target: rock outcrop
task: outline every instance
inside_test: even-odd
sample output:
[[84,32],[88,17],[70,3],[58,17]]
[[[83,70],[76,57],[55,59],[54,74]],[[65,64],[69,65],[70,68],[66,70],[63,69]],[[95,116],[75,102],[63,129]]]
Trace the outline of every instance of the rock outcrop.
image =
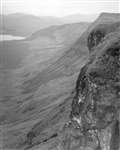
[[104,37],[109,33],[111,33],[118,29],[120,29],[120,22],[115,22],[117,23],[107,24],[101,24],[97,25],[97,27],[91,32],[90,33],[87,40],[87,44],[88,48],[90,51],[95,47],[101,42],[102,42],[103,39],[104,41]]
[[61,149],[66,150],[120,150],[120,22],[112,24],[105,24],[99,25],[89,33],[88,37],[88,41],[87,45],[90,53],[88,62],[83,66],[78,77],[76,84],[75,95],[72,104],[72,108],[70,116],[70,121],[65,125],[63,133],[62,141],[60,145]]

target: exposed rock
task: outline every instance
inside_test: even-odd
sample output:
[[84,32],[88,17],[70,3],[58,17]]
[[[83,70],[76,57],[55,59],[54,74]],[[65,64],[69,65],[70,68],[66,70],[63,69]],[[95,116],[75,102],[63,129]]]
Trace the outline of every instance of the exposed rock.
[[62,149],[67,150],[108,150],[120,150],[120,32],[119,28],[120,24],[118,23],[116,28],[113,27],[117,24],[104,25],[104,29],[100,26],[91,31],[88,37],[88,47],[90,51],[89,61],[87,63],[81,70],[78,79],[76,83],[76,93],[73,100],[72,105],[72,109],[70,117],[70,122],[66,124],[65,129],[63,133],[64,135],[63,139],[61,143]]
[[120,22],[115,22],[117,23],[107,24],[101,24],[97,25],[97,27],[91,31],[88,37],[87,45],[90,51],[95,47],[101,42],[102,42],[103,39],[104,41],[104,37],[109,33],[113,32],[118,28],[120,28]]

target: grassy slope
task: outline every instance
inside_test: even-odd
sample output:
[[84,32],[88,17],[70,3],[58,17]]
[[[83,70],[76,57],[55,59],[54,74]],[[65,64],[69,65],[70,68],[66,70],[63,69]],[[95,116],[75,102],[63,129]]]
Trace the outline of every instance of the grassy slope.
[[[2,49],[1,55],[5,55],[9,52],[11,55],[7,61],[3,61],[1,71],[3,74],[1,81],[2,83],[2,93],[0,103],[1,109],[1,113],[0,117],[1,125],[4,126],[3,131],[3,145],[12,149],[16,147],[22,146],[20,143],[25,140],[27,132],[38,122],[52,110],[53,114],[59,111],[59,106],[64,100],[68,98],[75,84],[76,69],[79,70],[75,66],[80,63],[79,56],[80,56],[80,52],[78,57],[74,51],[69,53],[68,52],[69,47],[73,44],[87,27],[80,24],[73,24],[71,25],[67,25],[55,27],[53,31],[49,35],[43,34],[42,36],[38,34],[34,39],[30,40],[22,41],[4,42],[4,45],[1,45]],[[54,109],[58,107],[58,110]],[[54,32],[54,37],[52,36]],[[71,65],[69,64],[75,62]]]
[[[15,71],[16,76],[18,76],[16,86],[19,92],[14,96],[12,98],[12,102],[6,103],[11,105],[11,111],[12,112],[8,111],[6,120],[3,120],[4,124],[6,121],[6,125],[4,125],[4,146],[12,149],[16,147],[21,149],[27,146],[29,144],[25,142],[27,133],[32,132],[35,134],[35,138],[33,138],[33,146],[37,145],[40,144],[40,147],[43,146],[40,143],[47,139],[56,133],[60,132],[60,130],[65,122],[68,118],[72,99],[72,95],[71,92],[73,91],[78,74],[81,67],[86,61],[87,51],[86,38],[88,34],[92,29],[93,27],[97,25],[101,17],[77,40],[80,35],[76,37],[76,42],[72,45],[66,45],[72,47],[64,50],[62,47],[63,52],[59,55],[55,55],[57,59],[54,62],[53,58],[46,61],[46,65],[41,70],[41,62],[38,66],[38,61],[30,65],[29,64],[30,60],[37,58],[32,55],[31,57],[27,57],[27,61],[23,61],[24,67]],[[38,39],[30,41],[31,45],[36,46]],[[49,140],[44,145],[45,146],[49,145]],[[55,141],[53,137],[53,141],[55,145]],[[33,148],[37,150],[37,146]],[[69,35],[65,38],[68,39]],[[35,49],[31,49],[32,52]],[[49,149],[46,146],[45,149]],[[69,37],[69,40],[72,41]],[[50,144],[52,144],[52,140]]]

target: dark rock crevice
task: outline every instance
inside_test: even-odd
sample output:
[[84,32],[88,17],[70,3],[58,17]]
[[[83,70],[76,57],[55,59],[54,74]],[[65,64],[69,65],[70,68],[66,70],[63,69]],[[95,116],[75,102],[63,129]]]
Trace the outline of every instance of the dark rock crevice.
[[119,122],[117,119],[113,125],[111,138],[110,145],[110,150],[119,150],[120,144],[120,135]]

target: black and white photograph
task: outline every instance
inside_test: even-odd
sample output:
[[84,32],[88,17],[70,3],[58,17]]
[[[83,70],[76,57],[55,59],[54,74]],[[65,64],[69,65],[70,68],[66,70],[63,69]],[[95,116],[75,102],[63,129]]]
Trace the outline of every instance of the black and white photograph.
[[0,0],[0,150],[120,150],[120,0]]

